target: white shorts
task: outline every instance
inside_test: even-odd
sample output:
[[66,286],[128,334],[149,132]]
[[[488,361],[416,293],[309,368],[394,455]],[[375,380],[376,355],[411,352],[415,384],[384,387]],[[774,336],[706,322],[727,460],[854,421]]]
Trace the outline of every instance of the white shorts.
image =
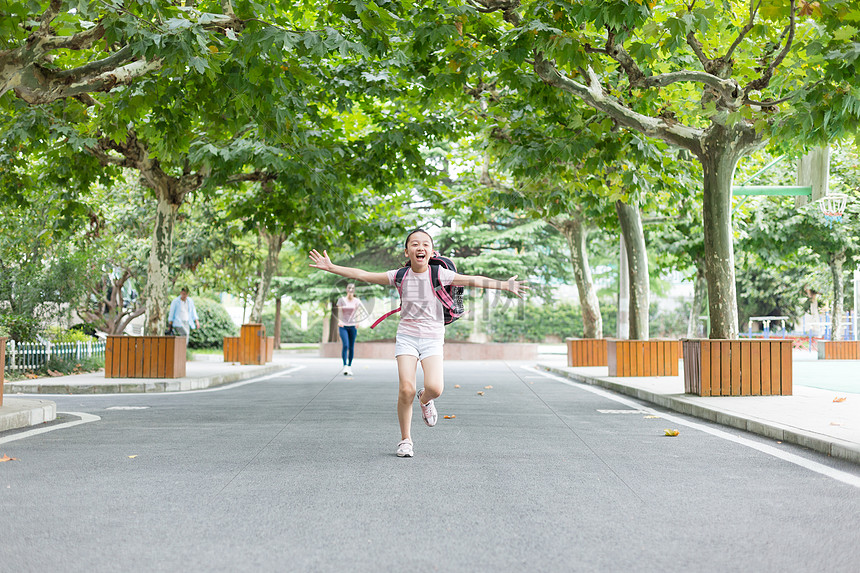
[[396,336],[395,353],[395,357],[402,355],[409,355],[414,356],[421,360],[430,356],[438,355],[442,357],[443,351],[444,339],[428,338],[419,338],[414,336],[398,334]]

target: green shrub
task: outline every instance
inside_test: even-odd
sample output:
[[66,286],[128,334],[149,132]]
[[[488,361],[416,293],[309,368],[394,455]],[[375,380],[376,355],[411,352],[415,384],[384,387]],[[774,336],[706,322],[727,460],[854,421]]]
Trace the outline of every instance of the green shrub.
[[77,329],[71,329],[65,330],[58,327],[48,327],[41,335],[53,343],[82,342],[92,342],[94,338]]
[[217,348],[223,346],[223,337],[228,336],[238,336],[238,329],[223,306],[219,302],[204,298],[195,298],[194,301],[201,326],[201,329],[192,329],[189,341],[188,348]]
[[583,328],[581,309],[577,306],[565,303],[554,305],[545,305],[541,306],[526,304],[521,304],[505,309],[491,312],[487,325],[487,332],[494,342],[543,342],[547,337],[552,336],[562,339],[573,336],[577,337],[582,336]]
[[376,326],[373,330],[368,327],[359,328],[358,332],[357,341],[364,341],[394,340],[401,316],[397,313],[387,318]]
[[40,321],[34,317],[17,314],[0,313],[0,331],[7,333],[8,337],[20,342],[36,341],[36,337],[40,326]]
[[79,360],[69,359],[52,356],[48,362],[41,370],[47,373],[48,370],[65,374],[78,374],[86,372],[94,372],[104,367],[104,356],[94,356],[83,358]]
[[[281,343],[320,343],[322,336],[322,319],[313,316],[309,321],[308,330],[304,331],[297,327],[287,315],[282,314],[281,327]],[[266,310],[262,316],[262,323],[266,329],[267,336],[273,336],[274,332],[275,313],[274,310]]]

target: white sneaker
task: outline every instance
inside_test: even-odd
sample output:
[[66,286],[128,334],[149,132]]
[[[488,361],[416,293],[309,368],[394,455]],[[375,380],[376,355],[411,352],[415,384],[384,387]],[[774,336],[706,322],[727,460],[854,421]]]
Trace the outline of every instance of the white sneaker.
[[438,417],[436,409],[432,399],[425,405],[420,404],[420,398],[424,391],[423,387],[422,389],[418,391],[417,396],[419,400],[419,404],[421,408],[423,420],[428,427],[432,427],[436,425]]
[[347,375],[351,376],[355,375],[354,374],[353,370],[351,366],[347,366]]
[[349,375],[349,367],[345,365],[344,365],[342,373],[345,376]]
[[397,457],[414,457],[413,444],[411,440],[407,439],[401,441],[398,445],[396,453]]

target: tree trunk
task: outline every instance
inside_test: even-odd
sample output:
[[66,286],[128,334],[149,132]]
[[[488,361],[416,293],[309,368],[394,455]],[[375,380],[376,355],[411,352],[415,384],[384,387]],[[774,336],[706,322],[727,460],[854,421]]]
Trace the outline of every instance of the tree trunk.
[[738,319],[734,263],[731,205],[733,172],[737,163],[738,157],[731,153],[727,143],[718,141],[705,151],[710,153],[700,158],[703,166],[704,176],[704,191],[703,212],[705,268],[708,287],[710,326],[710,339],[736,339],[738,335]]
[[567,219],[556,227],[565,235],[569,246],[573,271],[579,296],[583,319],[584,338],[603,338],[602,320],[596,291],[591,274],[586,246],[587,231],[579,219]]
[[145,335],[162,335],[166,326],[168,305],[169,269],[176,216],[181,203],[176,203],[170,200],[170,195],[166,189],[156,189],[157,203],[157,209],[150,254],[145,292],[146,310]]
[[280,349],[281,341],[281,328],[282,324],[281,320],[282,302],[282,297],[277,297],[276,300],[275,311],[274,326],[274,330],[273,334],[274,338],[274,349]]
[[626,248],[628,264],[630,296],[629,311],[629,336],[631,340],[649,340],[650,289],[647,254],[641,216],[638,206],[626,204],[619,200],[615,204]]
[[[703,261],[699,260],[696,266],[696,276],[694,284],[694,294],[688,322],[687,335],[688,338],[699,338],[699,318],[702,314],[705,295],[707,287],[704,265]],[[705,336],[708,336],[706,331]]]
[[264,266],[262,270],[253,307],[251,311],[250,320],[251,323],[260,323],[262,319],[263,308],[268,297],[271,285],[272,278],[277,270],[279,254],[283,243],[287,237],[282,233],[270,233],[264,229],[260,229],[260,236],[267,245],[267,255]]
[[835,254],[830,258],[829,265],[831,270],[833,282],[833,297],[834,299],[831,320],[831,340],[836,341],[843,339],[842,326],[842,318],[844,310],[844,280],[843,265],[846,259],[845,251]]
[[336,301],[330,301],[329,326],[329,334],[327,342],[338,342],[340,341],[338,324],[339,320],[338,310]]
[[624,236],[622,233],[619,240],[618,294],[617,301],[616,324],[616,338],[621,339],[630,339],[630,321],[629,317],[630,303],[630,275],[628,265],[628,256]]

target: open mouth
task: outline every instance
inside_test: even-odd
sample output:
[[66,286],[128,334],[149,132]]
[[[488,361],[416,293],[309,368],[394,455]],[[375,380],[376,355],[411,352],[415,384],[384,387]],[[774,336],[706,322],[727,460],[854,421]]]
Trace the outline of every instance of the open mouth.
[[416,255],[416,259],[419,261],[424,261],[426,258],[426,254],[424,253],[417,253]]

